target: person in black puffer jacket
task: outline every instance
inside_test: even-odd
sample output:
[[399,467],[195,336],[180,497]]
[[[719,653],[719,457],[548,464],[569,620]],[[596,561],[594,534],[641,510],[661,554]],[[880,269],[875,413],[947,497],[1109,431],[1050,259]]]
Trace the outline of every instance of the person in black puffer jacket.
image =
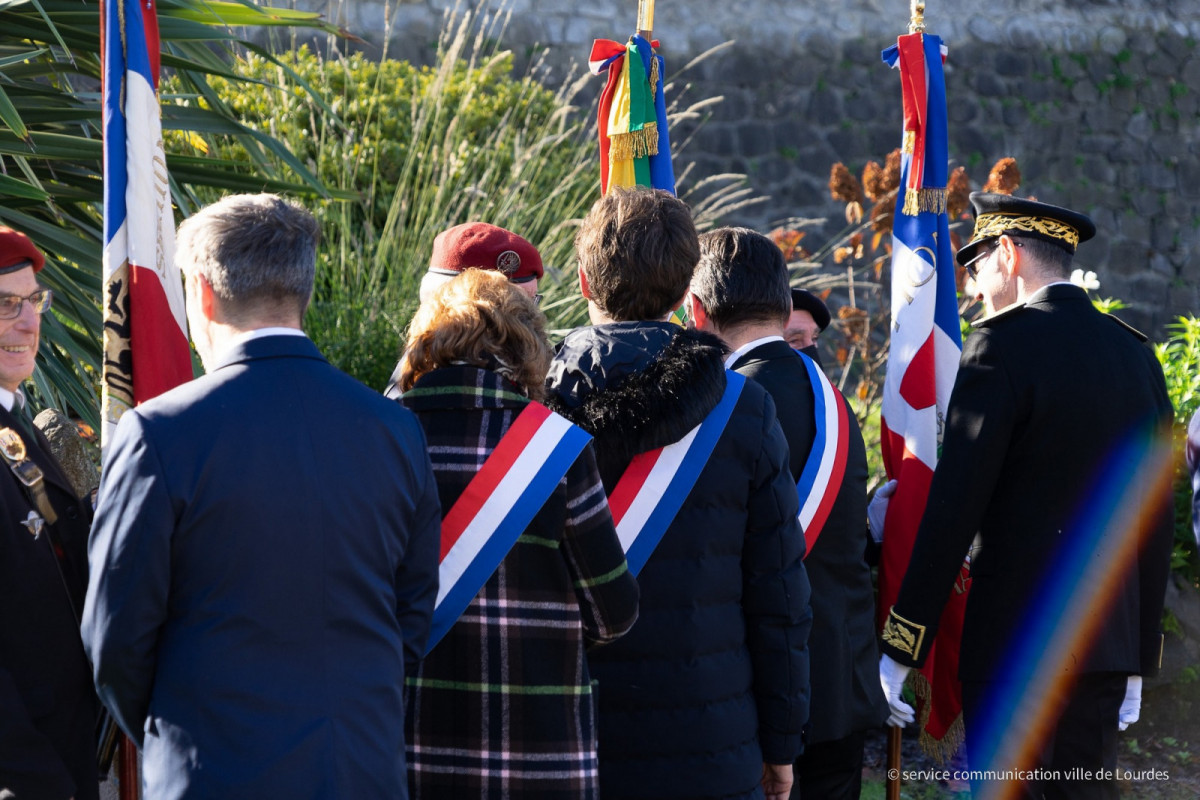
[[[789,453],[769,395],[752,381],[747,381],[705,467],[639,576],[641,618],[623,639],[588,655],[598,685],[600,786],[604,798],[743,798],[788,796],[793,759],[801,752],[809,698],[807,639],[811,625],[808,581],[802,562],[805,541],[797,518],[798,500],[788,467]],[[582,289],[595,327],[576,330],[565,338],[548,374],[549,405],[593,435],[602,482],[610,495],[633,455],[678,441],[709,414],[725,390],[724,345],[716,338],[666,321],[685,294],[700,251],[688,206],[663,191],[615,189],[593,207],[576,239]]]

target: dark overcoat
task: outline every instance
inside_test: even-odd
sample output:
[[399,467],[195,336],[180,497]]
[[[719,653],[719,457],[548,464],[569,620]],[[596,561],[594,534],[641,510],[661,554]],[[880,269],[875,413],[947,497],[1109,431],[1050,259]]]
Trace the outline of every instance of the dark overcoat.
[[0,790],[8,789],[17,797],[56,800],[96,798],[98,794],[95,732],[98,706],[79,632],[79,621],[87,579],[86,549],[91,505],[77,498],[69,482],[50,453],[49,444],[38,430],[32,442],[12,414],[0,407],[0,428],[11,428],[23,437],[28,457],[42,469],[47,496],[59,519],[54,525],[48,525],[36,539],[25,524],[35,507],[5,460],[0,459]]
[[[1101,561],[1106,589],[1099,601],[1077,610],[1066,630],[1091,632],[1048,644],[1061,649],[1063,673],[1103,672],[1149,675],[1157,673],[1161,649],[1161,618],[1173,536],[1169,479],[1143,486],[1136,480],[1153,465],[1139,464],[1139,457],[1173,420],[1161,367],[1138,333],[1094,308],[1082,288],[1058,283],[1037,291],[1026,303],[988,318],[966,340],[948,409],[943,447],[906,575],[884,631],[883,650],[904,665],[923,663],[940,615],[977,531],[982,545],[972,560],[959,670],[962,681],[1025,680],[1033,662],[1023,656],[1064,588],[1074,588],[1090,562]],[[1126,488],[1134,492],[1125,509],[1142,525],[1141,548],[1126,549],[1118,539],[1128,525],[1092,541],[1100,526],[1116,518],[1110,505]]]

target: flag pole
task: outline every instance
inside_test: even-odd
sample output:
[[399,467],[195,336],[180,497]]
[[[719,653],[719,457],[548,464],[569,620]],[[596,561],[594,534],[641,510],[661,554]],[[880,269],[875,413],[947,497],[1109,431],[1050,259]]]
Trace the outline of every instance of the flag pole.
[[639,0],[638,17],[637,22],[638,34],[649,43],[652,39],[652,33],[654,25],[654,16],[655,0]]
[[[902,728],[889,726],[888,731],[886,800],[900,800],[900,791],[902,783],[900,775],[902,758],[901,754]],[[924,20],[924,15],[926,4],[923,0],[910,0],[910,22],[908,28],[908,33],[923,33],[926,28]]]

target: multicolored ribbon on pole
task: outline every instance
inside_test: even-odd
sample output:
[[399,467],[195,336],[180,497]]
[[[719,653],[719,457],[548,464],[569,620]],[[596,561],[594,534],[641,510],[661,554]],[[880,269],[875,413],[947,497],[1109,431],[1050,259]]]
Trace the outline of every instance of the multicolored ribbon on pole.
[[600,98],[598,120],[602,194],[606,194],[611,186],[647,186],[675,193],[675,181],[672,163],[663,82],[665,69],[662,57],[653,52],[660,43],[650,38],[653,21],[653,2],[646,1],[639,9],[639,32],[631,36],[626,44],[610,40],[595,40],[589,60],[589,69],[593,74],[608,73],[606,84]]

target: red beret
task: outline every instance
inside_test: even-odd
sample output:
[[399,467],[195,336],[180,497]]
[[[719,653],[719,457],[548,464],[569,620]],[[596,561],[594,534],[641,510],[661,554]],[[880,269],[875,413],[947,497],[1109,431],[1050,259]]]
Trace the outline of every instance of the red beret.
[[27,235],[4,226],[0,226],[0,274],[6,274],[27,267],[32,267],[35,273],[44,267],[44,256]]
[[455,275],[469,268],[497,270],[506,275],[510,281],[522,282],[543,276],[543,267],[540,255],[535,247],[524,238],[502,228],[487,223],[473,222],[458,225],[442,232],[435,238],[429,271],[434,273]]

